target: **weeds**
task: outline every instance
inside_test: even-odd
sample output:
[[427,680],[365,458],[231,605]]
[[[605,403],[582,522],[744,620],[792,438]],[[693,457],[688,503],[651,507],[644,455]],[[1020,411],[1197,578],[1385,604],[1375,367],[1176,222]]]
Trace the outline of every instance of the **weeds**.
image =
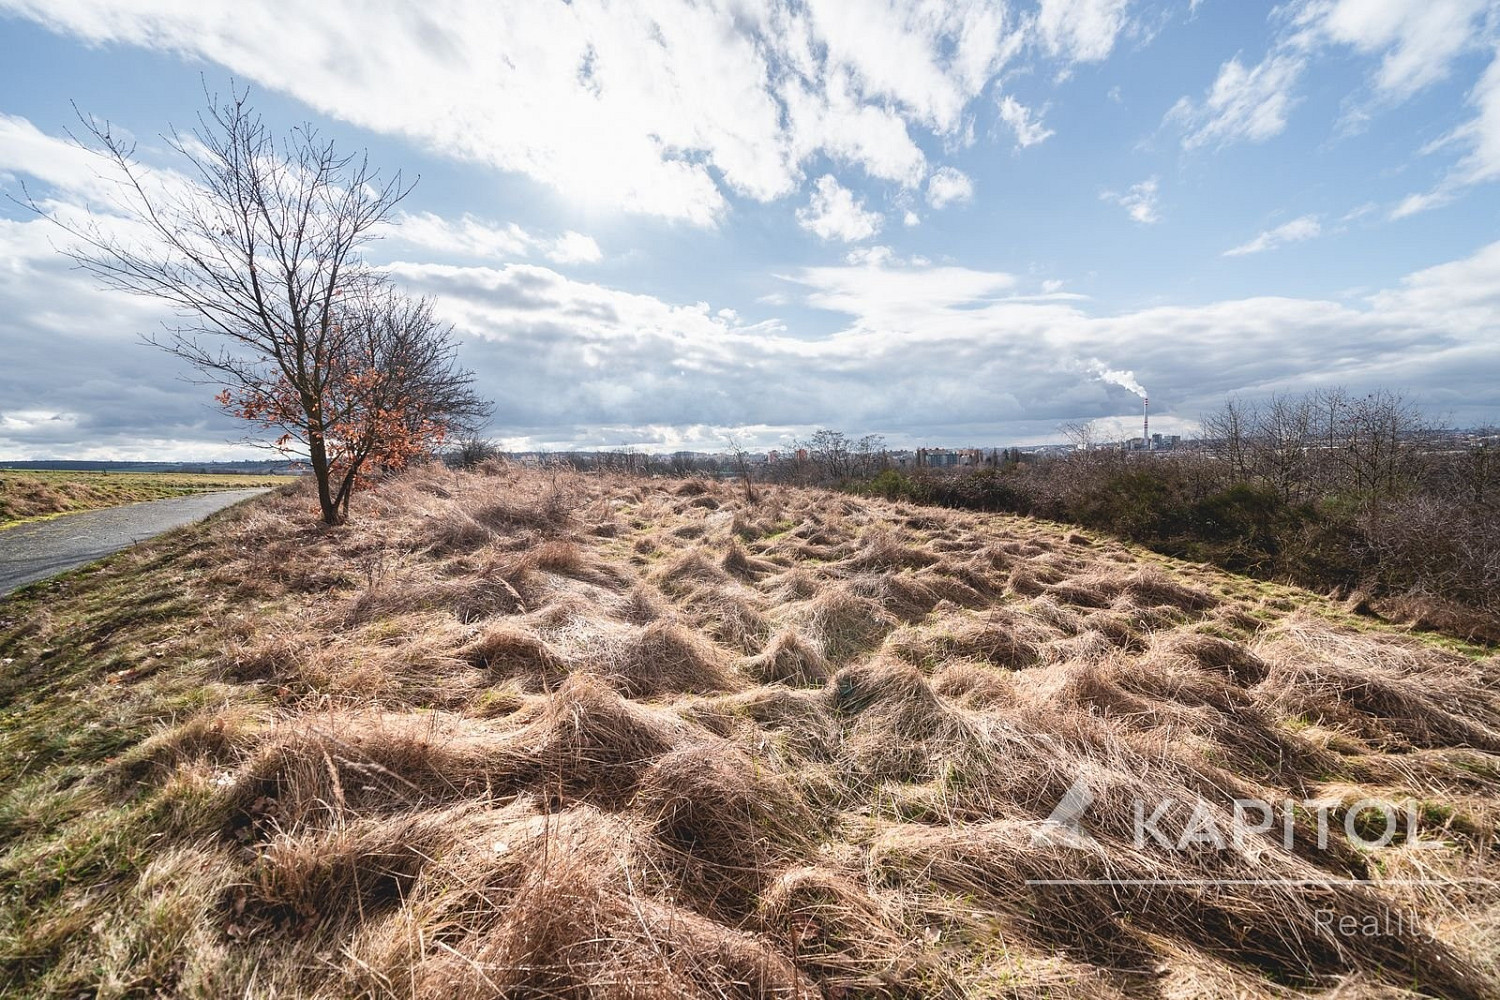
[[[484,462],[471,473],[424,467],[368,493],[365,518],[326,532],[304,528],[306,497],[275,494],[0,604],[0,993],[21,997],[286,995],[400,997],[995,997],[1495,995],[1494,892],[1500,800],[1500,664],[1384,629],[1314,595],[1151,556],[1032,520],[917,508],[800,489],[617,479]],[[1225,850],[1180,850],[1132,839],[1133,803],[1164,803],[1157,824],[1172,842],[1202,814],[1227,824],[1243,798],[1332,802],[1332,843],[1308,848],[1317,823],[1302,804],[1278,814],[1300,837],[1290,849],[1268,832]],[[1373,849],[1350,841],[1342,819],[1370,835],[1369,797],[1415,802],[1415,832]],[[1082,847],[1058,842],[1047,816],[1078,780],[1091,790]],[[1373,938],[1332,933],[1321,913],[1376,919],[1399,910],[1405,923]]]

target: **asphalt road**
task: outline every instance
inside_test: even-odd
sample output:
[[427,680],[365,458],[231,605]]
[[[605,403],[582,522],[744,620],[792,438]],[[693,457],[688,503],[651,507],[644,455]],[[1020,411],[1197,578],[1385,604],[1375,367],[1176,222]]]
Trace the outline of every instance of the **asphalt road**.
[[18,588],[86,564],[168,530],[197,521],[218,510],[268,491],[263,488],[222,491],[126,505],[74,514],[0,530],[0,598]]

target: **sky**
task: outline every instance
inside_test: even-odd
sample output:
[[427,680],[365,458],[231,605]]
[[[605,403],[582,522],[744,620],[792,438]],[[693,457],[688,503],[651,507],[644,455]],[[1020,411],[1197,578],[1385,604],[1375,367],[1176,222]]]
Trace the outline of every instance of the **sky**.
[[1133,433],[1149,391],[1153,431],[1187,434],[1226,398],[1330,387],[1401,390],[1435,416],[1464,427],[1500,421],[1500,0],[1027,0],[634,0],[445,0],[421,5],[279,0],[0,0],[0,197],[0,459],[208,459],[252,456],[239,426],[179,364],[141,341],[174,318],[155,302],[101,289],[60,254],[66,234],[22,205],[23,189],[54,215],[125,225],[100,162],[71,139],[82,113],[134,137],[142,165],[165,176],[181,168],[162,136],[192,126],[206,96],[240,86],[275,129],[306,123],[417,185],[368,257],[414,294],[432,296],[496,412],[487,433],[509,448],[722,449],[730,436],[755,447],[778,447],[822,427],[883,435],[892,447],[1026,444],[1059,439],[1063,422],[1094,420],[1102,437]]

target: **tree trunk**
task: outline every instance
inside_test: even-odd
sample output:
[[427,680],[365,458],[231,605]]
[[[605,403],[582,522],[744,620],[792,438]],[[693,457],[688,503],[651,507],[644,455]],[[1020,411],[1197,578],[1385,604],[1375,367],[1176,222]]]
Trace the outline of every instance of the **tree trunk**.
[[309,455],[315,478],[318,494],[321,520],[327,525],[332,526],[341,523],[341,513],[331,487],[330,476],[330,469],[322,436],[317,434],[309,434]]

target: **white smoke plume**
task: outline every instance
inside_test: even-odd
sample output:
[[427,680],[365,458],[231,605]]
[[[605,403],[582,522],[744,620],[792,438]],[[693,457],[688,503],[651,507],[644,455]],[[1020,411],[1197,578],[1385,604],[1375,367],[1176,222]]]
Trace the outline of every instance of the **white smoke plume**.
[[1090,363],[1090,369],[1097,378],[1103,381],[1120,386],[1143,398],[1147,398],[1147,391],[1136,381],[1133,371],[1109,369],[1103,362],[1096,359]]

